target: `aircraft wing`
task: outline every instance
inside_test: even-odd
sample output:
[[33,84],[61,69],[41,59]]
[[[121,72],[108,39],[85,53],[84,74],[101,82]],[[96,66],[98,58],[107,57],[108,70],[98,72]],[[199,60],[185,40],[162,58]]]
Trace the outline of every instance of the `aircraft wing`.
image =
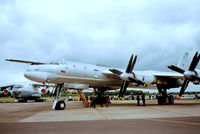
[[104,70],[102,74],[109,78],[116,79],[120,79],[120,77],[109,70]]
[[51,85],[47,84],[32,84],[32,86],[37,87],[56,87],[56,85],[52,85],[51,83]]
[[173,88],[177,88],[181,86],[182,85],[182,81],[184,78],[184,76],[179,74],[172,74],[168,73],[170,74],[155,74],[154,77],[155,77],[154,81],[155,79],[154,83],[158,85],[161,85],[168,89]]
[[1,91],[7,88],[13,87],[15,85],[7,85],[5,86],[0,86],[0,91]]
[[46,63],[38,62],[28,61],[20,60],[10,59],[6,59],[6,61],[14,62],[25,63],[33,65],[48,64]]
[[184,79],[184,76],[179,74],[155,74],[154,77],[156,77],[158,79]]

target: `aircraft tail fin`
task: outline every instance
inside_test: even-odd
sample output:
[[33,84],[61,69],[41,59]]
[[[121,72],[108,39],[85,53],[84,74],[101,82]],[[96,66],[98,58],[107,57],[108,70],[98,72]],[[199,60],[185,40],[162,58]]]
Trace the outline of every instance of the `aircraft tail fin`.
[[188,64],[189,59],[188,54],[187,52],[184,52],[179,61],[178,66],[179,68],[183,69],[187,69],[189,65],[188,66],[189,62]]

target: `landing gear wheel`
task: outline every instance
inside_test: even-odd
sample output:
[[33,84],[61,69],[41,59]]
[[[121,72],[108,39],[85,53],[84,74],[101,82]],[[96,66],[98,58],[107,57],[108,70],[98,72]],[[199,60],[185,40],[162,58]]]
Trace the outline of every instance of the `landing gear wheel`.
[[169,104],[174,104],[174,100],[173,96],[169,96],[168,99],[169,97]]
[[64,110],[66,105],[64,101],[58,101],[56,105],[55,110]]
[[162,105],[163,104],[163,100],[162,96],[158,96],[157,101],[158,101],[158,105]]
[[41,99],[36,99],[35,102],[43,102],[45,100]]
[[166,97],[166,104],[169,104],[170,102],[170,97]]
[[20,99],[19,98],[18,103],[23,103],[28,101],[25,99]]
[[158,96],[157,100],[159,105],[170,104],[174,104],[174,100],[173,96],[164,97],[162,96]]

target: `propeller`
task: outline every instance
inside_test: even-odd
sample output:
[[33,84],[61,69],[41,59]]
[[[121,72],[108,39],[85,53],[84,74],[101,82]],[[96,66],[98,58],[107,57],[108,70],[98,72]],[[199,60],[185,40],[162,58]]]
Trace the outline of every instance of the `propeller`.
[[198,77],[196,72],[195,69],[200,59],[200,54],[197,52],[196,52],[188,69],[189,70],[184,70],[180,68],[173,65],[168,66],[168,68],[176,72],[180,73],[184,75],[184,81],[181,88],[179,95],[180,96],[184,93],[190,81],[199,81],[200,83],[200,77]]
[[134,58],[133,60],[133,53],[130,58],[125,72],[122,72],[116,69],[109,69],[111,72],[119,76],[123,81],[120,89],[119,96],[119,97],[123,97],[130,82],[132,82],[136,83],[140,85],[145,85],[145,83],[143,81],[139,80],[133,76],[132,72],[135,65],[137,58],[137,54]]

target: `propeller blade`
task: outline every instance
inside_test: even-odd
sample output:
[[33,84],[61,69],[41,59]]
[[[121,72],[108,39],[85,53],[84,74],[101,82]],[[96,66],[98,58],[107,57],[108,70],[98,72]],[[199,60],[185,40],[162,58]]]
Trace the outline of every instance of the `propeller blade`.
[[182,69],[173,65],[169,65],[171,66],[167,66],[168,68],[176,72],[177,72],[182,74],[186,71]]
[[136,83],[140,85],[143,85],[144,87],[145,83],[144,82],[138,79],[134,78],[129,78],[130,81]]
[[129,72],[130,73],[131,73],[135,65],[137,59],[137,55],[135,56],[130,69]]
[[187,79],[185,79],[180,91],[179,96],[181,96],[185,91],[189,83],[189,80]]
[[126,73],[129,73],[130,70],[132,65],[133,54],[132,54],[127,67],[126,69]]
[[190,72],[191,71],[194,71],[200,59],[200,54],[199,56],[198,52],[196,52],[189,67]]
[[[126,69],[126,73],[131,73],[133,69],[137,59],[137,54],[134,58],[133,60],[133,54],[132,54],[127,67]],[[123,97],[130,82],[128,81],[123,81],[119,94],[119,97]],[[122,72],[115,69],[116,70],[112,69],[110,71],[116,74],[121,75],[122,73]],[[141,84],[141,81],[137,80],[136,81],[135,79],[136,83]]]
[[111,70],[111,72],[120,76],[123,72],[120,71],[116,69],[109,69],[110,72]]
[[200,83],[200,77],[194,76],[192,76],[193,79],[199,81]]
[[123,81],[119,94],[119,97],[123,97],[127,88],[129,84],[129,82],[127,81]]

